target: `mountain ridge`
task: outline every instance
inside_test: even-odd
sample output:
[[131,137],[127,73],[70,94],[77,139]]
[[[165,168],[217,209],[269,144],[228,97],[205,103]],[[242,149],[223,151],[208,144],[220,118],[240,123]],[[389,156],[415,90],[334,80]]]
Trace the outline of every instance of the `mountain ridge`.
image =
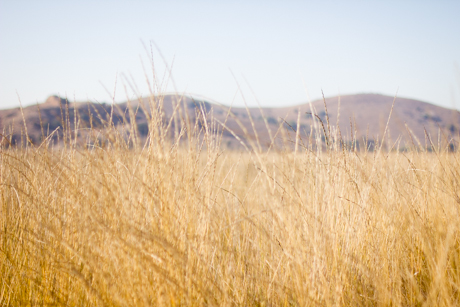
[[[330,127],[336,130],[338,125],[343,139],[358,139],[377,140],[383,136],[388,121],[387,135],[394,141],[400,137],[402,142],[423,143],[427,136],[437,137],[440,133],[446,138],[458,136],[460,128],[460,112],[418,100],[370,93],[364,93],[329,97],[325,98]],[[197,100],[197,94],[193,97],[167,94],[156,96],[155,103],[162,102],[164,117],[170,117],[176,104],[180,99],[180,112],[187,112],[190,118],[196,118],[195,108],[200,105],[217,120],[224,122],[227,116],[226,127],[227,131],[224,135],[224,143],[230,147],[237,144],[234,134],[240,137],[259,138],[260,143],[269,145],[270,139],[282,124],[288,131],[300,129],[301,137],[308,137],[311,133],[314,123],[311,112],[326,125],[327,121],[326,111],[323,99],[319,99],[312,102],[274,108],[262,107],[251,108],[231,107],[209,102],[203,99]],[[22,109],[29,135],[33,141],[38,142],[42,134],[50,133],[67,122],[72,124],[76,121],[73,116],[76,108],[80,125],[94,119],[97,127],[110,116],[117,126],[129,121],[128,102],[115,104],[112,111],[112,104],[88,102],[72,102],[55,94],[37,106],[29,106]],[[22,115],[20,108],[0,110],[0,127],[5,135],[18,142],[24,126]],[[146,112],[150,113],[150,97],[145,97],[140,100],[129,101],[129,105],[137,110],[136,120],[140,133],[145,136],[148,129]],[[390,121],[388,119],[393,101],[395,102]],[[248,135],[243,135],[246,128]]]

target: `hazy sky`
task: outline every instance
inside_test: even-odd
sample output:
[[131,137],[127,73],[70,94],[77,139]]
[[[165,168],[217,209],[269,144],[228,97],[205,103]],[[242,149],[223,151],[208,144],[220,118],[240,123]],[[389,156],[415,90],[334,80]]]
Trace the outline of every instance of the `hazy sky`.
[[[292,105],[307,101],[306,87],[311,99],[320,98],[322,89],[326,96],[356,93],[377,93],[394,95],[399,88],[398,96],[414,98],[444,106],[460,108],[460,1],[251,1],[144,1],[140,0],[120,1],[50,1],[0,0],[0,109],[19,106],[17,92],[24,106],[44,101],[49,95],[56,94],[79,100],[112,101],[101,82],[112,94],[116,83],[115,101],[121,102],[134,95],[122,75],[132,75],[142,95],[149,95],[140,56],[151,79],[151,66],[142,41],[150,48],[150,41],[154,41],[169,66],[173,63],[172,76],[177,91],[201,95],[225,104],[243,105],[241,95],[235,96],[239,85],[248,105],[257,105],[253,93],[263,106],[279,106]],[[167,70],[159,51],[153,48],[153,58],[159,84]],[[171,80],[163,91],[175,91]]]

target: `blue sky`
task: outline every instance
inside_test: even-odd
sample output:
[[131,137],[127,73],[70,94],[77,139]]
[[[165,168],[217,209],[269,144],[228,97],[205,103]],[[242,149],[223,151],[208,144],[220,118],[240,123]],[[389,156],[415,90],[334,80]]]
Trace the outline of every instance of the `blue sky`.
[[[140,58],[151,77],[151,66],[142,41],[150,48],[150,41],[154,41],[169,66],[173,63],[172,78],[164,90],[197,94],[224,104],[243,105],[241,94],[235,96],[239,87],[250,107],[256,105],[256,99],[264,106],[280,106],[293,105],[321,97],[321,89],[327,96],[357,93],[377,93],[410,97],[443,106],[460,108],[460,1],[198,1],[102,1],[0,0],[0,109],[19,106],[17,93],[24,106],[44,101],[49,95],[56,94],[78,100],[111,101],[111,97],[102,84],[113,94],[115,88],[115,101],[120,102],[135,96],[122,75],[132,76],[141,94],[149,95]],[[166,70],[161,54],[154,47],[153,56],[158,81],[162,79]]]

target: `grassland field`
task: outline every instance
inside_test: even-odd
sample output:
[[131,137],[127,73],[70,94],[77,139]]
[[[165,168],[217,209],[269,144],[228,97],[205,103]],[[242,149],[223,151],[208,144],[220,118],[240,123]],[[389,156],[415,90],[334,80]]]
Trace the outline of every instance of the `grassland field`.
[[348,145],[364,140],[343,141],[338,131],[318,123],[310,139],[301,141],[298,133],[292,143],[286,141],[267,150],[260,150],[255,139],[242,139],[246,150],[228,150],[220,144],[221,133],[218,123],[208,123],[204,113],[201,118],[202,124],[186,123],[175,132],[153,114],[149,124],[148,140],[140,143],[133,128],[121,131],[108,123],[105,128],[79,137],[73,129],[63,128],[60,146],[44,136],[42,142],[34,145],[27,143],[27,134],[23,146],[8,146],[8,142],[2,142],[0,156],[0,306],[371,306],[458,306],[460,302],[460,152],[451,150],[448,139],[443,143],[429,143],[424,147],[408,145],[405,150],[390,150],[381,145],[371,152]]

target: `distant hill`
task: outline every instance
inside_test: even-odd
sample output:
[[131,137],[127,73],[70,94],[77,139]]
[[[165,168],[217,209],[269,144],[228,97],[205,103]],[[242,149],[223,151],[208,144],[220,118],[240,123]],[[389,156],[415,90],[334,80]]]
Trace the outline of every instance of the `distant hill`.
[[[323,99],[294,106],[277,108],[232,108],[228,114],[228,107],[186,97],[180,97],[167,94],[160,99],[156,97],[155,102],[163,101],[162,116],[167,120],[173,113],[174,107],[180,99],[180,107],[176,109],[177,113],[194,121],[196,117],[197,106],[201,106],[201,110],[226,125],[227,129],[223,135],[223,143],[229,147],[238,147],[240,142],[234,138],[234,134],[243,139],[245,135],[251,139],[256,137],[248,112],[251,117],[261,145],[265,148],[270,142],[270,134],[267,129],[267,124],[273,137],[281,124],[288,131],[299,128],[303,139],[309,136],[313,123],[312,110],[327,128],[326,114]],[[47,135],[56,129],[64,124],[73,129],[75,121],[75,107],[79,115],[77,119],[80,128],[89,127],[91,121],[94,128],[102,127],[111,117],[114,125],[120,125],[130,121],[128,103],[116,104],[113,109],[111,104],[86,102],[69,103],[66,99],[51,95],[44,103],[34,106],[30,106],[23,109],[29,136],[33,142],[40,142],[42,134]],[[343,139],[350,141],[354,135],[358,140],[367,139],[371,143],[382,138],[394,97],[375,94],[358,94],[326,98],[329,121],[333,131],[338,123]],[[425,102],[397,97],[386,136],[395,141],[400,137],[401,145],[414,142],[425,145],[426,134],[430,136],[436,144],[439,136],[447,138],[458,134],[460,129],[460,115],[458,111],[439,107]],[[2,135],[12,137],[12,143],[18,143],[21,139],[21,134],[24,129],[23,117],[19,108],[0,111],[0,127],[3,131]],[[138,101],[130,102],[131,108],[136,115],[137,128],[141,136],[146,137],[148,130],[147,118],[145,112],[150,113],[149,97]]]
[[[432,104],[416,100],[396,97],[394,107],[389,124],[387,134],[394,141],[401,136],[401,144],[418,140],[425,146],[425,130],[437,145],[438,131],[445,137],[458,135],[460,124],[460,115],[458,111],[440,107]],[[326,98],[327,109],[331,125],[337,126],[337,118],[339,111],[339,100],[340,104],[339,125],[342,136],[346,139],[351,139],[354,133],[357,139],[377,140],[382,138],[387,123],[394,97],[375,94],[357,94]],[[289,123],[297,120],[296,111],[300,109],[303,128],[308,130],[311,124],[311,116],[306,112],[311,112],[309,103],[292,107],[271,109],[264,112],[267,116],[274,117],[281,114],[290,114],[285,118]],[[325,115],[325,109],[323,100],[312,101],[313,108],[326,126]]]

